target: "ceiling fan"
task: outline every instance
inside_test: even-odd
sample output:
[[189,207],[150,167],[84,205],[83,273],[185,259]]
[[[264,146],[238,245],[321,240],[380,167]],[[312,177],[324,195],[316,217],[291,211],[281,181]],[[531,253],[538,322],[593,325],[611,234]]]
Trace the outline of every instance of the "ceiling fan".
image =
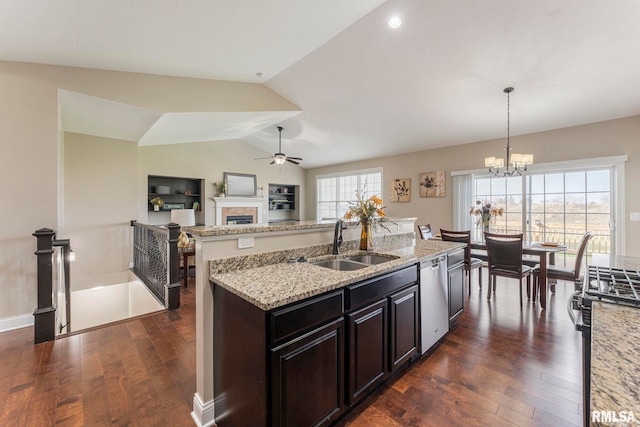
[[283,127],[277,125],[277,129],[279,130],[279,143],[278,152],[273,155],[269,157],[257,158],[255,160],[269,159],[273,159],[269,164],[276,164],[280,166],[287,161],[297,165],[300,163],[298,162],[304,159],[297,157],[290,157],[281,152],[282,151],[281,146],[281,139]]

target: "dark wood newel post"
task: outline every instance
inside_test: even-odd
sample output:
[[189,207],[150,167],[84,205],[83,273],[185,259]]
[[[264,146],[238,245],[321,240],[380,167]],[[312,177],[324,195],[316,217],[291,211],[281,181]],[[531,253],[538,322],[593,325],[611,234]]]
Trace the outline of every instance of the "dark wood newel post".
[[55,336],[55,312],[56,308],[53,306],[52,293],[52,269],[53,239],[56,233],[52,229],[42,228],[31,234],[37,238],[37,251],[34,253],[37,257],[37,308],[34,312],[34,340],[36,344],[42,342],[54,340]]
[[175,223],[169,223],[167,227],[169,231],[169,236],[168,240],[169,248],[169,258],[168,273],[169,279],[166,308],[170,310],[176,309],[180,307],[180,284],[178,280],[179,265],[178,250],[177,244],[180,231],[180,226]]

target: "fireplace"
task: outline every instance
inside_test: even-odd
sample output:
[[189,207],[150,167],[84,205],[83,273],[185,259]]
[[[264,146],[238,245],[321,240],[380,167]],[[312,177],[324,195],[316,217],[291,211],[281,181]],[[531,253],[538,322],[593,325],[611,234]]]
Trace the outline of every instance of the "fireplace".
[[227,215],[226,218],[226,224],[228,225],[247,224],[251,224],[254,222],[253,219],[253,215]]
[[[267,199],[263,198],[250,198],[230,197],[222,198],[214,197],[215,207],[214,211],[215,215],[214,221],[215,225],[238,224],[265,224],[268,222],[267,209]],[[250,222],[245,218],[233,218],[235,217],[247,217],[252,218]]]

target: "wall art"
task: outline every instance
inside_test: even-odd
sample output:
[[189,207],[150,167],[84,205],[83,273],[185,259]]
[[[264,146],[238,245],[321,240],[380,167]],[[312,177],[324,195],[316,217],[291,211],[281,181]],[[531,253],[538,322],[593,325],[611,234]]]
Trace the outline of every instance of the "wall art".
[[411,178],[403,178],[401,179],[394,179],[389,182],[389,196],[390,202],[394,203],[399,202],[411,202]]
[[445,171],[437,171],[433,172],[427,172],[419,174],[420,197],[445,197],[446,192],[445,183]]

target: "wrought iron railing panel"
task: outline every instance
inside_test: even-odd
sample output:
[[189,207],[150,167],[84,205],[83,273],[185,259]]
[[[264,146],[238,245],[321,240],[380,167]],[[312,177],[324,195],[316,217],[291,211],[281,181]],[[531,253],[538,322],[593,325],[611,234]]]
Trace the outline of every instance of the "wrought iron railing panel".
[[134,223],[133,226],[134,231],[133,236],[133,271],[146,285],[151,292],[165,305],[165,287],[169,283],[168,240],[169,238],[168,229],[144,224]]

